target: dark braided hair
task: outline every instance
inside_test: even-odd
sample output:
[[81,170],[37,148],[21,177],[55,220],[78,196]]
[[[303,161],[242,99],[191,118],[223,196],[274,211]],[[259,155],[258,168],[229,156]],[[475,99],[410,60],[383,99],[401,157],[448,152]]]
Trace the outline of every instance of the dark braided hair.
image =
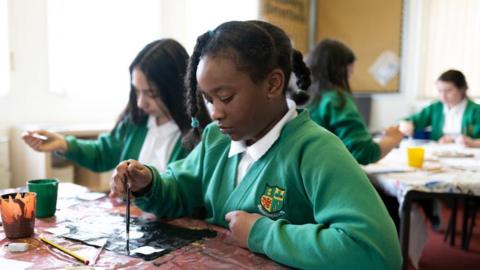
[[193,146],[197,144],[200,140],[203,128],[211,121],[204,103],[203,98],[197,89],[196,74],[198,64],[200,60],[202,49],[211,37],[211,32],[207,32],[197,38],[197,42],[193,52],[188,63],[187,72],[185,78],[185,85],[187,90],[186,97],[186,101],[187,113],[190,115],[192,123],[194,118],[200,123],[199,127],[191,127],[190,130],[183,139],[183,144]]
[[355,60],[355,56],[351,49],[339,41],[331,39],[324,39],[312,50],[307,59],[307,64],[312,73],[313,81],[313,93],[314,95],[313,102],[316,103],[320,102],[322,94],[326,91],[331,90],[335,90],[339,92],[341,99],[339,106],[341,109],[345,103],[344,92],[351,94],[351,90],[348,75],[348,65],[353,64]]
[[303,56],[301,52],[292,48],[291,41],[284,31],[278,27],[269,23],[262,21],[257,21],[249,21],[264,29],[272,37],[276,51],[276,64],[281,68],[285,75],[285,81],[288,82],[292,71],[294,72],[296,79],[296,84],[299,90],[300,91],[295,91],[286,85],[288,94],[298,105],[302,105],[308,101],[309,95],[305,92],[309,87],[311,83],[310,75],[310,71],[303,60]]
[[303,56],[301,52],[295,49],[293,51],[292,57],[293,71],[297,79],[296,83],[300,91],[296,91],[290,94],[290,96],[298,105],[302,105],[306,103],[309,99],[309,95],[304,91],[308,90],[311,84],[310,71],[303,60]]
[[[300,64],[301,53],[295,52],[292,48],[290,40],[283,30],[269,23],[261,21],[232,21],[221,24],[213,31],[209,31],[198,37],[196,44],[188,65],[187,74],[185,81],[188,96],[187,101],[188,112],[192,118],[197,118],[201,121],[199,117],[198,105],[202,99],[197,88],[196,71],[201,58],[205,56],[214,56],[221,55],[229,57],[233,60],[236,66],[237,70],[247,72],[254,83],[257,83],[265,79],[272,70],[279,68],[283,71],[285,78],[285,82],[289,81],[291,73],[293,68],[297,78],[297,85],[304,90],[307,90],[310,84],[309,71],[305,64]],[[190,139],[196,140],[200,140],[201,132],[201,128],[193,128]],[[283,91],[286,93],[289,84],[285,83]]]

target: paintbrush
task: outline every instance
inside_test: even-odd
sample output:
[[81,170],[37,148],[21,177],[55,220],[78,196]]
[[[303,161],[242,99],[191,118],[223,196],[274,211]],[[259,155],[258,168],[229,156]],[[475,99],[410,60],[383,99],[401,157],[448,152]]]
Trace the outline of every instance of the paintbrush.
[[129,247],[129,238],[130,220],[130,196],[129,198],[130,192],[130,187],[128,184],[128,178],[126,174],[124,177],[124,182],[126,193],[126,251],[128,256],[130,252]]

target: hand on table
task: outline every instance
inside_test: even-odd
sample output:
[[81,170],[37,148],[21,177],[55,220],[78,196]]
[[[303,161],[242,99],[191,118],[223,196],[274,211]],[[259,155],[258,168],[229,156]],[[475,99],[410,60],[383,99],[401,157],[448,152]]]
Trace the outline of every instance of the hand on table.
[[441,144],[450,144],[455,142],[454,138],[451,137],[447,135],[442,136],[438,141]]
[[254,213],[254,214],[243,211],[231,211],[225,215],[225,219],[229,224],[230,235],[240,247],[248,248],[248,237],[251,229],[253,225],[257,220],[264,216]]
[[458,144],[463,145],[467,147],[478,147],[480,146],[480,142],[478,139],[476,140],[470,137],[465,135],[461,135],[455,139],[455,143]]

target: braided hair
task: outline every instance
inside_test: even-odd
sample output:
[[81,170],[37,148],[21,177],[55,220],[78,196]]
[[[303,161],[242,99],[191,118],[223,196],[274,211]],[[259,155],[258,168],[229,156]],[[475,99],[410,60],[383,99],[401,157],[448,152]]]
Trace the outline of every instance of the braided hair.
[[277,64],[281,68],[285,75],[285,79],[288,83],[292,70],[296,78],[296,84],[299,90],[295,91],[290,88],[286,88],[289,95],[298,105],[303,105],[308,101],[309,95],[305,92],[309,87],[311,83],[310,75],[310,71],[303,60],[303,56],[301,52],[292,48],[291,41],[284,31],[278,27],[269,23],[262,21],[253,21],[249,21],[266,30],[272,38],[275,44]]
[[[310,72],[303,60],[302,54],[298,51],[293,49],[290,40],[283,30],[269,23],[261,21],[231,21],[222,24],[212,31],[209,31],[199,36],[188,65],[185,81],[188,96],[187,101],[187,111],[192,118],[197,118],[200,122],[198,105],[202,99],[197,88],[196,74],[198,65],[202,57],[209,56],[216,56],[221,54],[230,56],[233,60],[236,66],[237,70],[247,72],[254,83],[257,83],[266,78],[271,71],[277,68],[282,69],[287,83],[293,70],[297,79],[297,86],[303,90],[307,90],[310,85]],[[191,140],[200,140],[202,129],[193,127],[191,133]],[[303,91],[292,95],[295,101],[300,102],[306,101],[306,93]],[[286,95],[288,86],[285,83],[283,91]]]
[[[194,146],[200,141],[203,128],[210,122],[210,119],[201,95],[197,89],[196,73],[198,64],[201,56],[201,51],[210,38],[211,32],[207,32],[197,38],[197,42],[193,52],[188,63],[187,72],[185,78],[185,85],[187,90],[186,95],[186,104],[187,112],[190,116],[192,120],[192,124],[190,130],[183,140],[184,145],[189,145]],[[199,125],[194,127],[194,121],[198,121]]]

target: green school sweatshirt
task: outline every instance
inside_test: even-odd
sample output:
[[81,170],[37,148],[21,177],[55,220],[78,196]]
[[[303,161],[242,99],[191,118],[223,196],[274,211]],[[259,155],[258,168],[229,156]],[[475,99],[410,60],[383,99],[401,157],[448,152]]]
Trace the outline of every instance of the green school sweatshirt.
[[[432,128],[430,140],[439,140],[443,135],[443,126],[444,122],[443,105],[442,101],[437,101],[424,108],[418,113],[412,115],[405,119],[413,121],[415,131],[421,131],[428,127]],[[467,98],[467,104],[462,119],[462,134],[466,135],[472,138],[476,139],[480,138],[480,105]]]
[[[313,103],[308,106],[312,120],[336,135],[340,138],[354,157],[360,164],[364,165],[378,161],[381,156],[381,150],[379,144],[373,141],[373,138],[368,129],[364,121],[359,113],[356,105],[350,94],[333,90],[329,90],[324,93],[319,103]],[[341,94],[345,101],[344,107],[340,108],[341,100]]]
[[[148,130],[146,122],[139,125],[134,124],[126,118],[114,129],[111,132],[102,134],[95,140],[90,140],[78,139],[73,136],[65,136],[68,146],[68,151],[63,156],[72,161],[95,172],[101,172],[110,170],[116,167],[119,162],[129,159],[138,159],[138,157]],[[188,154],[187,150],[183,148],[180,137],[176,143],[172,152],[169,162],[175,161],[183,158]]]
[[205,207],[207,214],[206,221],[224,227],[229,227],[224,215],[231,211],[238,210],[264,215],[253,226],[248,237],[248,247],[251,251],[264,254],[273,260],[292,267],[304,269],[400,269],[402,261],[396,229],[381,200],[361,168],[338,138],[310,120],[308,112],[304,111],[284,126],[278,139],[260,159],[252,164],[242,181],[236,186],[236,172],[241,154],[228,158],[231,141],[229,137],[221,133],[215,123],[210,124],[203,133],[202,141],[185,159],[170,164],[165,172],[160,173],[153,167],[149,167],[153,174],[152,187],[145,195],[136,198],[136,204],[142,209],[162,217],[172,218],[191,215],[200,207]]

